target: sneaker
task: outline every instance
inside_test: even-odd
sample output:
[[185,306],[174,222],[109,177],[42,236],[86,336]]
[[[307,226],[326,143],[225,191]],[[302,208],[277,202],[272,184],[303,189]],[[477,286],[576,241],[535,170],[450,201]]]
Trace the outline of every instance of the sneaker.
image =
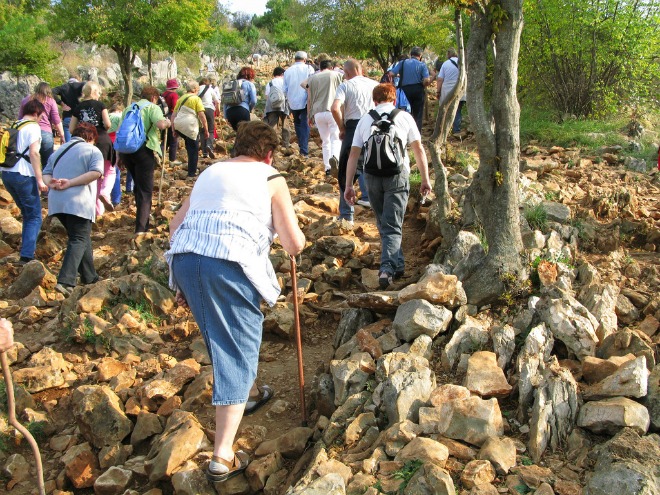
[[65,296],[69,296],[72,292],[73,291],[73,287],[66,285],[65,284],[57,283],[54,288],[58,292]]
[[356,201],[356,204],[367,208],[371,208],[370,202],[367,200],[360,199]]
[[112,202],[111,202],[109,198],[103,195],[99,195],[99,199],[100,201],[104,206],[106,210],[110,212],[114,211],[114,206]]
[[332,174],[331,169],[327,169],[329,170],[325,170],[325,174],[326,178],[328,178],[332,177]]
[[171,161],[170,164],[174,166],[177,165],[181,165],[183,162],[179,160],[173,160],[175,161]]
[[216,157],[214,152],[211,146],[207,147],[208,156],[212,159],[215,159]]
[[354,221],[353,220],[343,219],[339,217],[334,217],[333,220],[334,222],[339,223],[345,222],[347,224],[351,227],[355,226],[354,225]]
[[383,271],[379,273],[379,286],[381,290],[385,290],[391,285],[393,281],[393,276],[388,273],[384,271]]
[[329,160],[329,162],[331,173],[334,177],[338,177],[338,160],[335,156],[331,156]]

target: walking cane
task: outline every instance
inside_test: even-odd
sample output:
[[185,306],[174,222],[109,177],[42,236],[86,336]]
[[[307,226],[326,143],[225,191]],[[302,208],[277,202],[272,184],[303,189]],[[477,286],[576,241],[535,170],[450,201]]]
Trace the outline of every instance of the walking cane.
[[158,206],[162,205],[161,204],[161,198],[162,190],[163,178],[165,171],[165,162],[168,156],[167,143],[168,133],[168,129],[166,129],[165,136],[163,141],[164,145],[163,148],[163,157],[162,164],[160,182],[159,180]]
[[303,356],[302,352],[301,331],[300,327],[299,308],[297,284],[296,265],[295,257],[290,254],[291,266],[292,285],[293,297],[295,334],[297,350],[298,368],[300,395],[302,422],[302,426],[307,426],[307,417],[305,401],[304,384]]
[[16,419],[15,410],[15,402],[13,385],[6,353],[3,351],[0,355],[0,360],[4,376],[7,395],[7,400],[9,423],[17,429],[26,439],[30,445],[35,457],[37,472],[37,479],[39,491],[39,495],[46,495],[43,477],[43,469],[41,457],[38,445],[31,433]]

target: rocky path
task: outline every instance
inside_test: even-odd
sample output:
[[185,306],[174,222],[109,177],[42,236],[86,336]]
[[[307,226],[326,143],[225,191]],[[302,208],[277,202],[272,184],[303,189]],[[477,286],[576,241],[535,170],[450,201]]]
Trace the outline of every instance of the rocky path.
[[[357,493],[452,494],[527,493],[552,494],[659,493],[658,457],[660,420],[658,358],[660,209],[658,176],[626,170],[614,150],[602,150],[605,158],[581,156],[577,150],[524,148],[520,189],[523,204],[542,204],[546,219],[538,225],[522,220],[526,253],[535,270],[534,285],[494,308],[467,306],[460,282],[460,267],[475,260],[466,254],[484,251],[478,235],[463,231],[452,250],[436,257],[437,240],[424,239],[425,211],[413,197],[403,231],[408,274],[389,292],[376,292],[379,243],[372,212],[358,206],[354,227],[331,222],[338,209],[337,184],[322,173],[319,143],[313,144],[311,160],[278,155],[277,165],[286,176],[309,244],[298,267],[309,426],[302,428],[292,321],[289,261],[276,245],[270,255],[284,288],[282,301],[266,312],[258,381],[272,385],[277,397],[243,422],[237,443],[254,455],[246,475],[213,487],[204,480],[203,469],[210,455],[213,424],[208,355],[190,313],[175,306],[166,284],[167,223],[191,187],[184,169],[166,168],[162,205],[154,208],[156,231],[136,239],[131,236],[134,210],[131,197],[99,221],[92,236],[101,283],[79,288],[66,300],[52,289],[67,237],[58,222],[45,222],[36,261],[21,268],[14,263],[21,232],[16,209],[5,190],[0,187],[0,276],[3,286],[0,314],[14,321],[18,344],[10,354],[21,416],[41,439],[48,493],[148,494]],[[12,494],[32,493],[35,477],[30,452],[0,418],[2,483]],[[458,204],[474,170],[451,162],[450,188]],[[222,155],[232,137],[226,131],[215,150]],[[474,146],[469,137],[457,145],[469,153]]]

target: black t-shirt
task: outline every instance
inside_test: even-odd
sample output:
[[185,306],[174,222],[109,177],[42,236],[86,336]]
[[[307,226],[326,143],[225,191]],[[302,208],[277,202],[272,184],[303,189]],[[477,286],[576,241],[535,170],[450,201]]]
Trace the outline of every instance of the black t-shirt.
[[72,111],[77,106],[82,93],[82,90],[85,84],[84,82],[74,82],[70,83],[67,83],[52,89],[53,95],[57,103],[61,105],[63,103],[70,107],[72,110],[67,111],[63,111],[63,117],[70,117],[73,113]]
[[86,122],[90,123],[96,127],[99,134],[107,132],[103,122],[102,113],[106,108],[104,104],[97,100],[89,100],[85,100],[78,104],[73,112],[73,116],[77,118],[79,122]]

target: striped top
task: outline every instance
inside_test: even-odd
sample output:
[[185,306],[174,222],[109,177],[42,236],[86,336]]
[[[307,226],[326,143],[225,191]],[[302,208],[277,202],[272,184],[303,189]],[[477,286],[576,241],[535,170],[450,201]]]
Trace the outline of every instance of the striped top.
[[[280,176],[275,169],[261,162],[218,162],[207,169],[198,177],[190,198],[190,207],[182,223],[172,237],[170,250],[164,254],[170,267],[175,254],[190,253],[236,262],[241,266],[246,276],[269,305],[274,305],[280,293],[280,288],[269,256],[271,244],[275,234],[272,219],[270,194],[268,190],[268,179]],[[170,287],[176,290],[176,285],[170,269]]]

